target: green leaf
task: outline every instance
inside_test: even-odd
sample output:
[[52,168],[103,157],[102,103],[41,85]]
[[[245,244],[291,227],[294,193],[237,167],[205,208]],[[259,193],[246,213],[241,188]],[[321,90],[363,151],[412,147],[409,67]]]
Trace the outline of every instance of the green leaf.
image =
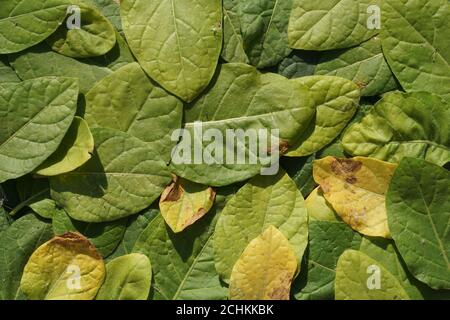
[[445,0],[418,0],[414,1],[402,0],[385,0],[382,5],[382,30],[381,34],[383,50],[390,67],[402,86],[407,91],[426,91],[443,96],[446,100],[450,102],[450,44],[447,33],[450,28],[450,3]]
[[32,214],[29,214],[17,220],[5,231],[0,234],[0,300],[9,300],[16,299],[19,293],[19,287],[23,269],[34,250],[43,243],[52,237],[51,225],[42,221]]
[[36,174],[43,176],[53,176],[69,172],[74,170],[86,163],[91,157],[94,147],[94,140],[87,124],[82,118],[75,117],[73,122],[57,150],[36,169]]
[[74,219],[86,222],[106,222],[116,220],[137,213],[150,205],[162,192],[165,186],[170,182],[171,178],[164,162],[157,155],[156,151],[149,149],[145,143],[125,133],[110,129],[98,128],[92,130],[95,143],[95,151],[92,159],[75,171],[50,178],[51,194],[53,199]]
[[366,26],[371,17],[368,11],[369,6],[379,4],[379,0],[324,0],[320,1],[300,0],[293,0],[293,7],[290,18],[288,34],[289,38],[289,43],[292,48],[307,50],[328,50],[351,47],[359,44],[377,34],[378,30],[371,30]]
[[133,251],[147,255],[152,262],[154,282],[150,296],[151,299],[162,300],[223,300],[227,298],[227,290],[221,284],[218,276],[214,267],[214,253],[212,243],[212,238],[218,209],[216,206],[210,213],[184,232],[175,234],[170,229],[165,223],[161,215],[152,220],[137,241]]
[[291,80],[307,87],[316,107],[316,116],[315,123],[311,123],[310,128],[304,132],[303,136],[292,146],[286,156],[297,157],[310,155],[331,143],[341,132],[354,115],[357,109],[360,97],[360,91],[356,84],[346,79],[337,77],[325,76],[311,76],[309,77],[303,77]]
[[50,188],[48,179],[43,178],[37,179],[33,179],[31,176],[27,175],[16,180],[16,186],[20,197],[21,203],[16,206],[10,213],[10,215],[15,215],[24,208],[28,207],[43,218],[52,219],[53,215],[60,210],[56,205],[56,204],[50,197]]
[[0,56],[0,83],[11,82],[19,82],[21,81],[15,72],[11,67],[8,62],[8,59],[4,56]]
[[[75,5],[79,8],[80,20],[80,28],[70,28],[65,24],[62,25],[46,40],[53,50],[63,55],[75,58],[83,58],[104,55],[113,48],[116,43],[116,35],[113,25],[101,13],[96,7],[79,1],[75,1]],[[68,11],[69,18],[73,12]]]
[[340,220],[330,204],[326,200],[323,191],[320,187],[318,187],[312,191],[306,199],[305,204],[308,212],[309,220],[311,221],[315,220],[333,222],[341,221]]
[[104,282],[97,295],[96,300],[146,300],[149,294],[151,281],[151,266],[150,261],[146,255],[134,253],[119,257],[109,262],[106,266],[106,277]]
[[359,250],[377,261],[398,279],[410,298],[417,300],[422,300],[423,298],[420,288],[416,286],[418,282],[411,275],[407,270],[406,266],[397,251],[392,240],[388,240],[379,238],[363,238],[361,245]]
[[400,164],[394,175],[388,192],[386,205],[387,209],[389,226],[394,240],[411,273],[418,279],[435,289],[450,289],[450,235],[448,231],[450,218],[450,173],[443,168],[419,159],[405,158]]
[[443,165],[450,161],[450,132],[449,128],[450,118],[450,110],[444,101],[437,96],[430,93],[407,93],[393,92],[385,95],[361,121],[348,128],[343,136],[342,141],[345,151],[353,155],[368,156],[391,162],[398,162],[405,156],[421,158],[439,165]]
[[381,47],[381,42],[378,37],[374,37],[358,46],[350,49],[327,52],[322,55],[320,61],[315,70],[315,74],[320,75],[325,75],[336,76],[348,79],[357,84],[361,89],[361,96],[375,96],[396,89],[397,85],[396,81],[386,61],[385,61]]
[[276,65],[284,58],[290,54],[291,50],[289,47],[287,33],[290,11],[291,13],[292,0],[248,0],[238,2],[238,12],[245,51],[250,60],[251,64],[259,68],[266,68]]
[[[5,210],[1,205],[0,208],[0,240],[2,232],[6,230],[10,225],[10,219],[7,212]],[[3,201],[1,200],[0,200],[1,203]],[[0,192],[1,194],[1,189]]]
[[131,49],[146,73],[167,90],[188,102],[194,100],[208,85],[214,74],[222,46],[222,0],[157,0],[149,2],[145,0],[123,0],[121,4],[121,15],[125,34]]
[[224,41],[221,56],[225,61],[232,63],[249,63],[249,60],[245,52],[244,47],[241,29],[241,25],[238,12],[238,7],[241,0],[223,0],[223,35]]
[[310,51],[304,51],[296,50],[292,54],[281,61],[278,67],[278,73],[290,79],[295,78],[306,76],[310,76],[314,74],[314,71],[321,55],[320,52]]
[[63,21],[66,15],[66,10],[69,4],[66,0],[51,0],[39,1],[17,0],[2,0],[2,9],[0,12],[0,54],[7,54],[21,51],[30,47],[44,40],[54,32],[60,25]]
[[145,229],[150,223],[155,218],[160,215],[159,209],[150,208],[138,215],[133,216],[128,218],[128,220],[125,232],[123,238],[115,250],[106,260],[111,260],[117,257],[125,255],[131,253],[134,246],[137,240]]
[[87,223],[75,220],[69,217],[64,210],[60,210],[53,215],[52,227],[55,235],[61,235],[67,232],[78,232],[87,237],[90,241],[104,258],[108,257],[117,247],[120,242],[122,241],[126,227],[127,219],[120,219],[115,221],[102,223]]
[[10,56],[11,64],[21,79],[26,80],[49,76],[75,77],[79,79],[80,93],[85,93],[101,79],[112,72],[108,68],[83,62],[69,57],[64,56],[50,50],[46,44],[41,44],[18,55],[14,55]]
[[56,150],[72,122],[75,113],[78,93],[78,86],[75,80],[67,78],[48,77],[34,80],[25,81],[18,84],[12,84],[0,89],[0,182],[22,176],[32,171],[37,167]]
[[[208,92],[186,110],[185,117],[186,122],[184,136],[173,154],[182,160],[172,159],[172,165],[177,175],[195,182],[212,186],[222,186],[245,180],[259,174],[263,168],[268,166],[267,160],[279,162],[272,156],[263,157],[257,152],[259,140],[260,147],[267,151],[278,146],[266,143],[268,139],[274,141],[270,136],[274,134],[274,130],[279,130],[279,148],[281,153],[296,140],[301,133],[306,130],[313,116],[313,103],[306,89],[302,84],[291,81],[279,75],[271,73],[260,74],[254,67],[243,64],[223,64],[221,68],[218,78]],[[206,141],[199,130],[201,124],[201,132],[206,132],[210,129],[218,130],[225,139],[213,138],[214,142]],[[241,130],[250,135],[254,134],[253,139],[246,137],[242,139],[228,135],[226,130]],[[202,145],[201,150],[204,160],[201,164],[194,164],[197,143]],[[245,156],[245,164],[240,164],[236,159],[236,145]],[[269,138],[261,138],[259,129],[265,129]],[[211,156],[211,146],[220,151]],[[227,157],[233,157],[234,161],[226,161]]]
[[302,273],[295,284],[294,291],[294,298],[301,300],[321,300],[334,298],[334,283],[335,279],[337,262],[341,254],[348,249],[358,249],[361,242],[361,236],[342,222],[334,221],[324,221],[314,220],[309,222],[309,248],[307,258],[307,272]]
[[232,269],[234,265],[250,241],[262,233],[268,226],[272,225],[278,228],[290,242],[294,249],[298,262],[301,261],[308,239],[307,222],[308,218],[303,198],[297,187],[287,174],[281,172],[274,176],[259,176],[254,178],[238,191],[234,197],[227,204],[218,221],[214,238],[215,263],[217,271],[225,282],[229,281]]
[[85,118],[92,129],[100,127],[116,129],[127,133],[148,143],[148,147],[158,151],[161,158],[168,162],[173,148],[177,142],[170,139],[173,131],[181,127],[183,108],[182,102],[154,84],[150,81],[137,63],[132,63],[121,68],[97,83],[86,95],[86,101]]
[[377,261],[373,259],[361,252],[353,250],[346,250],[340,257],[337,264],[335,286],[335,296],[337,300],[410,300],[408,295],[397,278],[393,275]]

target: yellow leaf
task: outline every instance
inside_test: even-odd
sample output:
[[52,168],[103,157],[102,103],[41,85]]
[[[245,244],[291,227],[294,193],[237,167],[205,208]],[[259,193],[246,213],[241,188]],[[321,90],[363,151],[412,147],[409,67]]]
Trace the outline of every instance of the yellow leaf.
[[21,289],[28,298],[36,300],[93,300],[104,280],[105,274],[105,266],[102,258],[94,246],[90,243],[88,239],[78,233],[69,232],[61,236],[57,236],[42,245],[33,253],[25,267],[21,281]]
[[159,203],[161,213],[166,222],[175,233],[183,231],[187,227],[191,225],[206,214],[210,210],[214,203],[216,193],[212,188],[183,179],[182,178],[174,177],[174,181],[164,190]]
[[356,231],[368,236],[374,236],[390,238],[390,234],[387,221],[387,215],[385,207],[385,195],[389,186],[392,177],[397,165],[371,158],[357,157],[350,159],[341,159],[333,157],[327,157],[314,162],[313,171],[314,179],[320,186],[326,199],[341,218]]
[[288,300],[290,295],[290,290],[292,281],[296,274],[297,268],[297,259],[294,251],[286,237],[274,226],[269,226],[261,235],[250,242],[234,266],[231,276],[230,283],[230,299],[237,300]]

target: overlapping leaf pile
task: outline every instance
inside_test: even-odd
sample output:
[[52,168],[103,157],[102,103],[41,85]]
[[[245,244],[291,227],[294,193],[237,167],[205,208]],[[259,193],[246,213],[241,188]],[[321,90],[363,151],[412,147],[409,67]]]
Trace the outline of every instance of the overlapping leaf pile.
[[[450,28],[450,3],[446,0],[153,0],[40,0],[2,0],[0,8],[0,299],[450,299]],[[200,120],[204,130],[213,129],[223,135],[230,129],[279,130],[281,167],[275,175],[259,175],[265,163],[172,162],[174,156],[185,150],[184,135],[172,138],[180,127],[193,136]],[[250,141],[239,146],[244,155],[253,153]],[[80,27],[68,28],[79,13]],[[380,29],[376,27],[377,8],[381,16]],[[206,152],[208,144],[194,146]]]

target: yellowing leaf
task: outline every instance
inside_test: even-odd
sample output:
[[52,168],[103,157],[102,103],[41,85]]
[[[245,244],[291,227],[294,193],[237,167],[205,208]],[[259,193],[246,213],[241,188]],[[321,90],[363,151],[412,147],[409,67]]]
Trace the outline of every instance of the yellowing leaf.
[[53,176],[73,171],[84,164],[89,160],[94,149],[94,140],[86,121],[79,117],[75,117],[73,122],[57,150],[42,164],[38,168],[36,173],[45,176]]
[[306,209],[307,207],[308,215],[310,220],[329,221],[337,221],[337,219],[334,211],[326,201],[323,195],[323,192],[320,187],[313,190],[305,201]]
[[214,203],[216,193],[212,188],[186,180],[181,178],[175,177],[173,182],[166,188],[161,196],[159,204],[162,216],[163,216],[166,222],[175,233],[183,231],[187,227],[191,225],[206,214],[210,210]]
[[289,300],[291,284],[297,270],[297,259],[294,251],[286,237],[274,226],[269,226],[260,236],[252,240],[246,248],[234,266],[231,276],[230,283],[230,299],[237,300]]
[[355,230],[368,236],[376,236],[390,238],[390,234],[387,222],[387,216],[385,206],[385,195],[392,177],[397,165],[390,163],[370,158],[361,157],[357,157],[350,159],[341,159],[333,157],[327,157],[314,162],[313,170],[314,180],[320,185],[326,199],[332,206],[338,215]]
[[398,279],[377,261],[361,252],[353,250],[346,250],[340,257],[337,263],[335,285],[335,296],[336,300],[409,300],[410,298]]
[[105,267],[102,258],[94,246],[90,243],[88,239],[78,233],[69,232],[61,236],[57,236],[42,245],[33,253],[25,267],[20,286],[22,290],[28,298],[38,300],[90,300],[95,297],[104,280],[105,274]]

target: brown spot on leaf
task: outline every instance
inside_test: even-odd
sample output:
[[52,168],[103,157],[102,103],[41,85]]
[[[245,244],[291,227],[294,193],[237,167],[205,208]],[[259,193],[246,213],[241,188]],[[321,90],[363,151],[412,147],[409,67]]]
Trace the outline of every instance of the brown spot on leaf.
[[271,290],[271,291],[268,295],[271,301],[272,300],[289,300],[289,295],[292,278],[289,274],[285,274],[281,277],[279,285]]
[[161,202],[173,202],[178,201],[181,197],[184,191],[179,182],[179,181],[178,177],[174,176],[173,181],[170,185],[166,188],[161,196]]
[[70,249],[76,249],[76,248],[85,254],[89,255],[97,259],[103,259],[93,244],[83,235],[77,232],[67,232],[63,234],[56,236],[49,241],[52,243],[59,246]]
[[348,177],[346,178],[346,182],[350,184],[355,184],[357,182],[357,178],[353,176]]
[[360,170],[362,166],[362,162],[353,160],[351,159],[343,159],[335,158],[335,159],[331,164],[331,169],[335,175],[348,175],[356,172]]

